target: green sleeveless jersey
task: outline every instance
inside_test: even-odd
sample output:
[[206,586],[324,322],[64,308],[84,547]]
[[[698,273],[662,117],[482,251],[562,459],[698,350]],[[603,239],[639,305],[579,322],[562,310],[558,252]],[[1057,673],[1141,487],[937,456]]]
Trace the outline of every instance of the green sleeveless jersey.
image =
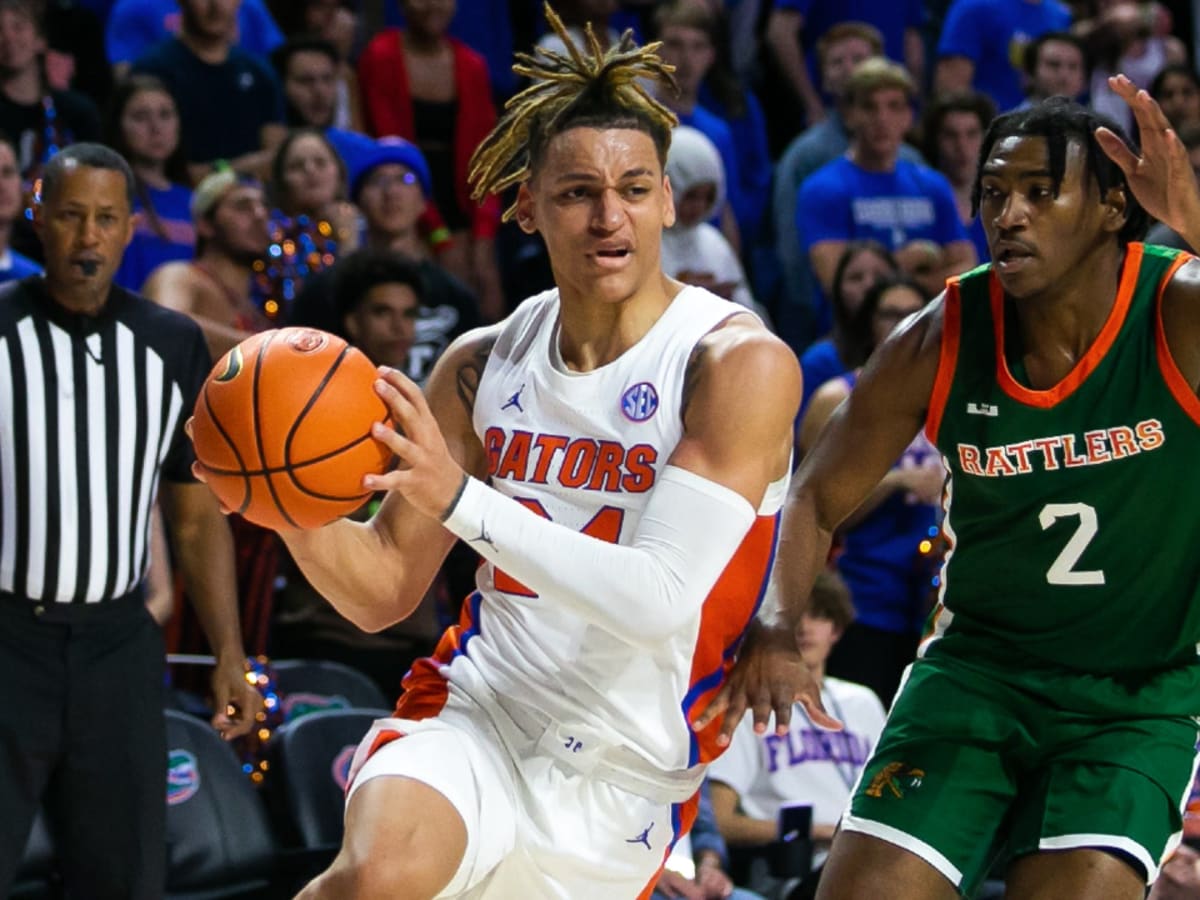
[[927,429],[949,469],[945,531],[950,547],[923,655],[944,653],[1033,670],[1044,666],[1138,682],[1174,671],[1176,687],[1196,696],[1182,701],[1188,714],[1200,714],[1200,476],[1200,403],[1169,355],[1161,331],[1158,299],[1163,285],[1186,257],[1165,248],[1132,243],[1128,248],[1114,307],[1100,334],[1071,372],[1051,390],[1031,390],[1004,360],[1004,297],[990,266],[981,267],[951,282],[946,293],[944,336]]

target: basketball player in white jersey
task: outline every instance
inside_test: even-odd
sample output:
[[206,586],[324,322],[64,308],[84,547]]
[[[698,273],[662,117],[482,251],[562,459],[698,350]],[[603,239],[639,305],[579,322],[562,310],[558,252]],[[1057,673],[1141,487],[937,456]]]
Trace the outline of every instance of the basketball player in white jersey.
[[365,488],[389,492],[376,518],[282,535],[307,577],[346,616],[367,631],[386,627],[412,612],[453,543],[461,538],[484,557],[475,592],[431,659],[413,666],[394,717],[378,721],[359,748],[349,788],[343,848],[330,869],[305,888],[304,898],[631,898],[648,895],[673,842],[689,828],[705,764],[717,754],[718,722],[698,733],[691,724],[723,682],[760,600],[772,559],[800,388],[799,366],[790,350],[741,307],[664,277],[659,262],[661,232],[675,217],[664,165],[674,117],[641,89],[641,78],[669,76],[652,48],[636,48],[628,36],[605,56],[593,39],[579,51],[547,6],[547,17],[571,52],[520,59],[535,85],[515,99],[472,161],[476,195],[520,185],[514,212],[522,230],[542,233],[558,288],[526,300],[505,323],[464,335],[439,360],[424,394],[401,373],[383,369],[376,387],[398,424],[375,430],[401,460],[394,472],[365,479]]

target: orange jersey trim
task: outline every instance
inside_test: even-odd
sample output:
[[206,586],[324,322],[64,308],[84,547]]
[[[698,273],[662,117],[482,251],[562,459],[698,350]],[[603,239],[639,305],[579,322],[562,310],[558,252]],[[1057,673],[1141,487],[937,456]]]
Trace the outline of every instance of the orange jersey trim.
[[446,629],[431,656],[416,660],[402,682],[403,690],[396,704],[393,716],[416,721],[437,716],[444,707],[449,695],[449,685],[441,670],[451,662],[461,651],[466,641],[477,629],[477,618],[480,601],[477,593],[473,593],[463,603],[459,623]]
[[[700,626],[693,650],[688,693],[683,702],[683,712],[689,728],[724,683],[734,663],[734,653],[754,616],[763,596],[777,546],[777,537],[781,515],[758,516],[703,603]],[[724,715],[716,717],[702,732],[692,732],[692,764],[711,762],[725,750],[716,743]]]
[[1160,370],[1168,388],[1181,408],[1195,423],[1200,424],[1200,398],[1181,372],[1170,351],[1166,336],[1162,313],[1163,298],[1168,284],[1179,268],[1193,257],[1182,253],[1174,261],[1160,282],[1156,298],[1155,343]]
[[946,405],[952,387],[961,338],[961,298],[959,278],[955,277],[948,280],[943,302],[943,323],[938,366],[926,416],[925,433],[930,443],[936,447],[938,434]]
[[1127,249],[1116,298],[1107,320],[1092,344],[1067,375],[1057,385],[1045,390],[1034,390],[1021,385],[1012,375],[1005,357],[1004,295],[998,278],[992,273],[990,283],[990,296],[995,337],[996,379],[1001,388],[1011,399],[1039,408],[1048,409],[1070,396],[1098,366],[1115,341],[1125,320],[1132,298],[1143,256],[1143,244],[1130,242]]
[[650,900],[672,851],[680,838],[690,832],[698,813],[700,796],[698,791],[692,797],[682,803],[673,805],[673,819],[676,815],[678,819],[673,838],[663,855],[660,865],[636,899],[639,900]]

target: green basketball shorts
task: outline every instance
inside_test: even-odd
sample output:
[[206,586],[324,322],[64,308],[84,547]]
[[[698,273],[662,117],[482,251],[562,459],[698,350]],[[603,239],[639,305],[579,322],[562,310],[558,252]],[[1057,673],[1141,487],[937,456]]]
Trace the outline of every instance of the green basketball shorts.
[[1100,717],[1067,711],[1046,700],[1057,693],[1070,697],[1080,676],[1064,673],[1021,684],[1020,675],[998,674],[954,659],[925,657],[911,666],[874,754],[865,767],[840,826],[844,829],[871,835],[915,853],[947,877],[963,895],[970,895],[997,861],[1040,851],[1095,848],[1118,852],[1141,867],[1148,883],[1155,878],[1162,860],[1180,841],[1184,805],[1194,776],[1198,729],[1191,717]]

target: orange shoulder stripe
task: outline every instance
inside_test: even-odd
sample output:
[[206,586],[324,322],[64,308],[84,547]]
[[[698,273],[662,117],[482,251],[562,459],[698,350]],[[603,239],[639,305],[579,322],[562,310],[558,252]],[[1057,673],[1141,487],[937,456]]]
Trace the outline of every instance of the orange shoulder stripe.
[[1165,273],[1159,285],[1155,303],[1155,343],[1160,370],[1169,390],[1186,414],[1196,423],[1200,425],[1200,400],[1192,386],[1183,375],[1170,351],[1166,337],[1162,314],[1162,305],[1166,287],[1179,268],[1194,257],[1188,254],[1180,254]]
[[996,378],[1002,390],[1013,399],[1031,406],[1048,409],[1071,395],[1100,364],[1116,339],[1124,322],[1131,302],[1143,256],[1143,244],[1129,243],[1113,307],[1103,327],[1092,344],[1067,375],[1057,384],[1047,390],[1035,390],[1026,387],[1015,380],[1008,366],[1004,351],[1004,312],[1003,291],[996,276],[992,275],[991,296],[996,348]]
[[959,278],[955,277],[948,280],[943,302],[943,324],[938,366],[926,416],[925,433],[930,443],[936,446],[938,433],[952,384],[958,355],[961,335],[961,299]]

